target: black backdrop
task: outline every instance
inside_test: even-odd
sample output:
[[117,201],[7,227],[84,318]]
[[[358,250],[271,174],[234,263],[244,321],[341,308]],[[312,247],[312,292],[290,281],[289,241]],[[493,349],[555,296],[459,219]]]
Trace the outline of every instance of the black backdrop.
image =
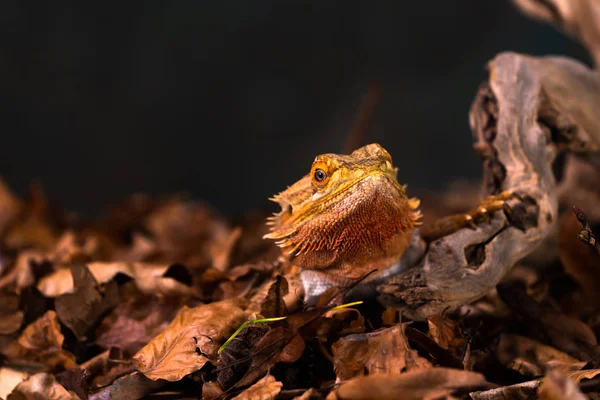
[[481,167],[472,150],[467,114],[487,61],[500,51],[510,50],[535,54],[567,54],[590,64],[583,48],[551,28],[523,17],[507,0],[372,1],[277,1],[273,0],[173,1],[77,2],[67,7],[54,2],[31,4],[15,0],[0,1],[0,114],[1,118],[0,175],[22,194],[32,179],[40,179],[53,201],[93,216],[128,193],[186,191],[230,214],[264,205],[265,199],[306,173],[315,154],[340,151],[348,128],[370,78],[381,81],[382,94],[368,142],[379,142],[389,150],[400,169],[399,178],[411,187],[438,188],[457,178],[478,178]]

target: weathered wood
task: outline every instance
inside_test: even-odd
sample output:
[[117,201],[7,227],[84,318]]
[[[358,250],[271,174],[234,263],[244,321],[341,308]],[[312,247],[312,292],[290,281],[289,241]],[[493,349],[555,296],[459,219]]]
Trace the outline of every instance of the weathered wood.
[[534,18],[548,22],[558,27],[559,29],[578,40],[586,47],[594,59],[596,66],[600,66],[600,3],[596,0],[513,0],[513,3],[517,5],[524,13]]
[[489,79],[481,86],[470,112],[471,126],[476,139],[475,148],[482,158],[484,167],[484,193],[495,194],[508,190],[519,194],[523,200],[510,200],[511,213],[496,212],[490,223],[479,226],[477,230],[463,229],[431,243],[424,258],[419,264],[392,277],[388,277],[377,288],[381,302],[403,309],[405,315],[418,319],[437,314],[480,298],[493,288],[513,265],[536,248],[553,228],[558,216],[558,204],[556,182],[551,165],[559,152],[566,151],[583,153],[597,151],[600,135],[600,74],[575,61],[559,57],[536,58],[512,53],[502,53],[489,63]]

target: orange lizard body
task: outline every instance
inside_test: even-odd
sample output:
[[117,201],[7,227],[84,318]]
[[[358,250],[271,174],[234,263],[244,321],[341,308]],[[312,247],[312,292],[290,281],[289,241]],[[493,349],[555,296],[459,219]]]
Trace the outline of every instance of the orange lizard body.
[[270,218],[271,231],[265,238],[275,239],[292,264],[308,270],[320,270],[329,274],[346,278],[358,278],[375,269],[387,268],[399,259],[409,244],[413,231],[420,223],[419,199],[406,197],[405,187],[397,182],[397,168],[393,167],[391,155],[379,144],[368,144],[349,155],[325,154],[316,157],[309,174],[272,199],[281,205],[281,211]]

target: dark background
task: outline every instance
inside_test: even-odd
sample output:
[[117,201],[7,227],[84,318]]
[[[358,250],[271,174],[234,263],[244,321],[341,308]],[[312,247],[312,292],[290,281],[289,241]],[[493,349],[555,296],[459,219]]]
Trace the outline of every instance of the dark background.
[[52,201],[90,215],[96,215],[108,205],[133,192],[165,193],[184,190],[230,214],[265,205],[265,199],[307,173],[315,154],[340,151],[355,112],[370,80],[378,78],[383,89],[368,142],[379,142],[389,150],[400,169],[399,180],[417,188],[442,188],[457,178],[479,178],[480,164],[472,149],[467,114],[474,95],[484,76],[483,65],[498,52],[509,50],[539,55],[565,54],[591,64],[583,48],[550,27],[523,17],[507,0],[372,1],[287,1],[261,0],[213,1],[125,1],[112,6],[104,2],[83,2],[66,6],[53,2],[33,4],[15,0],[1,0],[0,5],[0,116],[2,122],[0,148],[0,175],[21,194],[33,179],[40,179]]

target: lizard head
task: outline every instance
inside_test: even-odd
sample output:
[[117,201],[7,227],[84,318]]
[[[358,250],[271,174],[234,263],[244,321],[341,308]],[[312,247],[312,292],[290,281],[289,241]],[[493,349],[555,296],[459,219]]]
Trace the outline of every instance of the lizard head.
[[393,165],[391,155],[379,144],[368,144],[349,155],[325,154],[316,156],[309,174],[272,199],[281,206],[281,211],[270,218],[271,232],[265,238],[275,239],[286,255],[302,268],[309,269],[339,268],[347,272],[348,268],[360,267],[366,264],[379,265],[400,256],[406,247],[408,234],[419,222],[418,200],[407,198],[404,187],[397,182],[397,169]]

